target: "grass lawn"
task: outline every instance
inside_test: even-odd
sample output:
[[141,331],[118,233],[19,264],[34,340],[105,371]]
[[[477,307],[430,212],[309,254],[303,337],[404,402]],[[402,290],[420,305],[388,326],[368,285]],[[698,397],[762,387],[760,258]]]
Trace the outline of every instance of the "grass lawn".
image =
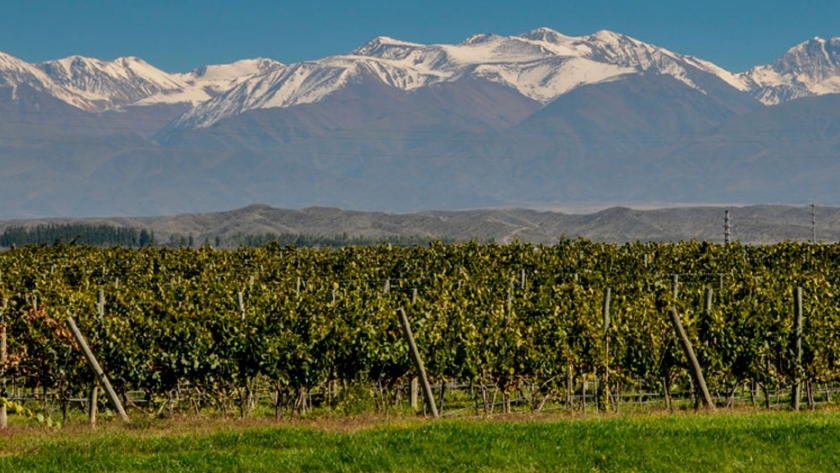
[[74,423],[60,430],[18,426],[0,433],[0,472],[44,471],[328,471],[812,471],[840,471],[840,413],[830,410],[815,412],[752,412],[704,414],[686,413],[633,415],[575,418],[565,415],[432,421],[413,418],[326,418],[275,424],[260,420],[243,421],[204,419],[140,422],[125,426],[114,422],[104,423],[94,431]]

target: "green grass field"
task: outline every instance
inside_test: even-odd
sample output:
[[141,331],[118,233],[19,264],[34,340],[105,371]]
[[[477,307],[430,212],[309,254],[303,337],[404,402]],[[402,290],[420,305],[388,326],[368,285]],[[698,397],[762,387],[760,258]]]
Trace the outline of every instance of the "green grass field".
[[347,418],[305,420],[275,425],[262,421],[191,420],[139,422],[126,426],[107,422],[94,431],[80,425],[69,425],[58,431],[39,427],[16,427],[0,434],[0,472],[46,471],[402,471],[840,471],[840,413],[832,411],[811,412],[741,413],[694,414],[684,413],[574,418],[562,415],[554,416],[446,420]]

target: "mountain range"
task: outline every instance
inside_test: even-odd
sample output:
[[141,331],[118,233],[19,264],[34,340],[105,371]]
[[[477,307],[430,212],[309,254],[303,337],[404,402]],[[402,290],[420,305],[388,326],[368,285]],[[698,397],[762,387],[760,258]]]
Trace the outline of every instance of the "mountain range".
[[165,72],[134,56],[107,61],[76,56],[34,65],[0,52],[0,218],[108,215],[159,215],[235,208],[257,202],[286,207],[318,205],[390,211],[550,205],[587,202],[840,203],[840,192],[834,184],[840,157],[840,39],[815,38],[795,46],[771,64],[734,74],[710,62],[607,31],[573,38],[543,27],[517,36],[475,35],[456,45],[422,45],[379,36],[347,54],[287,65],[270,59],[251,59],[174,74]]
[[0,234],[12,229],[70,225],[108,226],[120,228],[144,229],[155,235],[156,244],[180,246],[192,241],[194,246],[209,244],[228,248],[237,246],[248,240],[242,236],[262,237],[265,242],[271,237],[292,235],[329,238],[339,235],[369,243],[402,237],[417,244],[433,239],[506,243],[514,241],[555,244],[562,238],[585,238],[595,241],[618,243],[641,241],[682,241],[695,240],[723,243],[725,215],[729,214],[730,240],[748,244],[769,244],[787,240],[805,242],[815,237],[818,242],[840,242],[840,208],[771,205],[722,207],[715,206],[638,209],[615,207],[600,209],[567,209],[563,212],[528,209],[481,209],[450,211],[426,211],[413,213],[365,212],[323,207],[284,209],[257,204],[229,211],[149,217],[54,218],[19,220],[0,220]]

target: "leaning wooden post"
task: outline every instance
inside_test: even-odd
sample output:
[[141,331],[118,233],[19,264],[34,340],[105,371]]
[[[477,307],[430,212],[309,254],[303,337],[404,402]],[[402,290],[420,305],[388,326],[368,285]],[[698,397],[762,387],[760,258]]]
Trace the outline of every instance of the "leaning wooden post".
[[[704,295],[703,317],[704,316],[708,324],[711,325],[711,315],[713,299],[713,288],[706,288]],[[731,407],[730,403],[728,398],[727,407]],[[734,396],[733,398],[732,398],[734,403]]]
[[715,410],[715,407],[708,389],[700,366],[692,346],[681,323],[679,316],[675,308],[671,308],[669,311],[675,331],[682,344],[685,353],[691,364],[693,378],[696,386],[700,391],[704,403],[707,408],[711,410]]
[[[8,305],[8,299],[3,299],[2,312],[0,315],[0,398],[6,398],[6,391],[5,364],[7,361],[7,345],[6,322],[6,318],[5,316]],[[6,429],[8,424],[7,415],[7,408],[5,403],[0,403],[0,429]]]
[[91,366],[98,380],[104,389],[111,403],[122,420],[128,422],[129,419],[117,395],[103,370],[97,361],[72,317],[67,317],[66,322],[74,337],[87,360]]
[[802,339],[802,326],[803,322],[802,303],[802,290],[801,286],[797,286],[795,290],[794,309],[794,349],[793,384],[791,396],[791,406],[794,411],[799,410],[800,406],[801,392],[800,386],[801,380]]
[[[419,386],[419,379],[417,375],[411,377],[409,389],[410,389],[410,408],[416,411],[418,408]],[[417,298],[417,287],[412,289],[411,305],[416,304]]]
[[423,362],[416,345],[407,317],[403,308],[399,308],[398,312],[409,346],[410,351],[421,380],[428,405],[434,418],[439,418],[439,416],[431,387],[429,383]]

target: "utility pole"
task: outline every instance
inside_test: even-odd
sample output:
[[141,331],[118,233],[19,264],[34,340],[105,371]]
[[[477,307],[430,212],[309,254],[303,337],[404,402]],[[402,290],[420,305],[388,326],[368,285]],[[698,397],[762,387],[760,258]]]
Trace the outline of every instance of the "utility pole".
[[812,227],[812,244],[816,244],[816,206],[813,202],[811,205]]
[[728,245],[730,241],[731,233],[731,226],[730,215],[729,210],[726,210],[725,213],[724,236],[724,244]]

